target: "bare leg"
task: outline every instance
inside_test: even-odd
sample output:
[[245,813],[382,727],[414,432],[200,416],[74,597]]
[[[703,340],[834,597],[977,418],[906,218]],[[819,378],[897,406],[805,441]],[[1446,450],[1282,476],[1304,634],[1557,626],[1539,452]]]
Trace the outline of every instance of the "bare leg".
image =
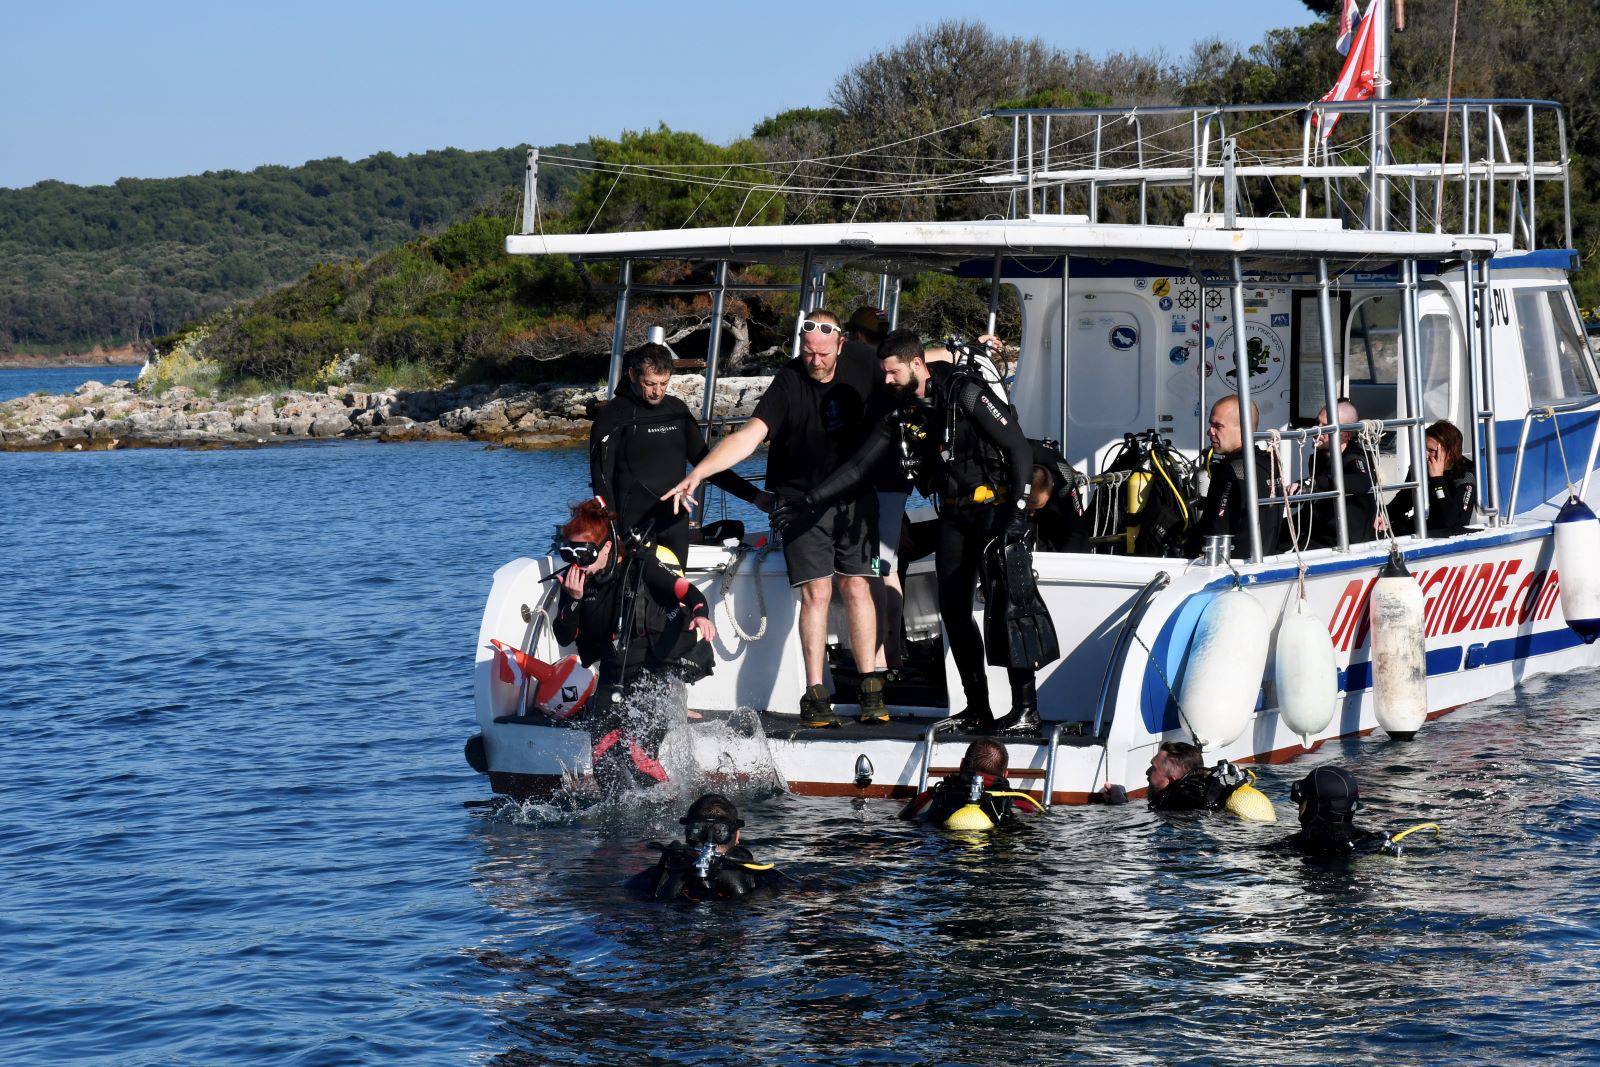
[[891,571],[881,582],[873,584],[878,619],[880,620],[876,656],[877,670],[893,669],[902,667],[901,631],[903,612],[903,593],[900,576],[897,571]]
[[822,684],[828,627],[828,615],[832,592],[832,582],[825,578],[808,582],[800,587],[799,632],[806,675],[807,687]]
[[862,674],[872,673],[877,645],[877,615],[873,598],[873,585],[878,583],[868,577],[840,575],[837,579],[843,599],[853,655],[858,672]]

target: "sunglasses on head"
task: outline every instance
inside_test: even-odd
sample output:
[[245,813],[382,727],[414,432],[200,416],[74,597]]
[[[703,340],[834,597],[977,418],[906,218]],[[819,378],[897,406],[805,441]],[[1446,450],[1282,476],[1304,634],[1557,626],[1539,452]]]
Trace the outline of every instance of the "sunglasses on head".
[[565,562],[579,566],[591,566],[597,559],[601,549],[600,545],[587,541],[564,541],[556,543],[555,550],[558,556]]
[[820,332],[825,337],[835,333],[842,333],[843,329],[840,325],[827,322],[820,322],[807,319],[802,321],[801,326],[802,333]]
[[738,829],[743,826],[743,820],[730,820],[722,818],[685,820],[685,842],[691,845],[701,845],[707,843],[718,845],[726,845],[731,844]]

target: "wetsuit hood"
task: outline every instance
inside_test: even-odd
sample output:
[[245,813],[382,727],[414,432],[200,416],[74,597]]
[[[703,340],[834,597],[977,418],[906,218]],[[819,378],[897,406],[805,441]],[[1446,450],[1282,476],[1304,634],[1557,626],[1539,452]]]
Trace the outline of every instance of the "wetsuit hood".
[[1299,806],[1299,818],[1302,826],[1309,828],[1314,824],[1321,824],[1328,827],[1349,826],[1353,823],[1354,812],[1360,807],[1358,786],[1354,777],[1340,767],[1320,767],[1311,772],[1293,786],[1290,799]]

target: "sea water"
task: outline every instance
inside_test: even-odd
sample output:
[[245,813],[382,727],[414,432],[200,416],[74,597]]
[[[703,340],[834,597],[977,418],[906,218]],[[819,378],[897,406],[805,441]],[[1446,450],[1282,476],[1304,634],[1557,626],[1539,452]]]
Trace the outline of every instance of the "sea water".
[[473,724],[471,669],[480,610],[496,566],[545,547],[566,503],[586,495],[586,458],[578,451],[522,453],[466,444],[347,443],[244,450],[0,455],[0,1060],[6,1063],[881,1063],[1581,1061],[1600,1058],[1600,722],[1595,675],[1546,678],[1428,725],[1414,744],[1344,741],[1261,777],[1288,822],[1287,785],[1313,765],[1339,761],[1361,777],[1371,826],[1441,821],[1440,841],[1411,837],[1406,856],[1319,867],[1266,849],[1289,825],[1251,826],[1217,816],[1156,816],[1140,806],[1062,809],[987,838],[947,836],[898,822],[895,802],[794,798],[761,781],[743,794],[746,842],[788,876],[777,900],[699,906],[634,902],[620,884],[654,859],[645,843],[679,834],[680,797],[636,797],[600,809],[497,802],[461,757]]

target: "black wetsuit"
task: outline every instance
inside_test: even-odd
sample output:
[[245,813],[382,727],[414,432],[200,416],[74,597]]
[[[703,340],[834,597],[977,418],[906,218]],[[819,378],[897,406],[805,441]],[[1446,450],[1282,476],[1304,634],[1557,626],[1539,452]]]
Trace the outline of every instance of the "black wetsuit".
[[[822,501],[846,493],[868,478],[885,456],[903,451],[915,460],[917,488],[939,504],[939,521],[936,563],[938,603],[945,634],[968,700],[968,711],[989,713],[983,637],[973,617],[974,596],[986,546],[1015,520],[1018,503],[1025,503],[1031,477],[1032,451],[1010,406],[1000,401],[988,386],[943,362],[930,365],[925,398],[901,396],[883,417],[875,419],[862,449],[812,492]],[[1033,671],[1013,667],[1008,671],[1014,691],[1033,685]],[[954,418],[950,455],[943,454],[942,445],[947,420]],[[979,503],[972,498],[980,486],[988,489],[989,499]]]
[[[654,520],[653,541],[672,550],[681,566],[686,564],[690,517],[686,509],[674,515],[672,503],[659,498],[681,480],[687,467],[703,459],[708,450],[699,426],[682,400],[668,393],[658,405],[647,405],[638,395],[629,379],[624,378],[614,397],[599,410],[593,422],[590,441],[591,487],[619,517],[624,530],[637,532],[647,520]],[[734,472],[722,472],[708,481],[745,501],[755,501],[760,490]]]
[[[907,803],[898,814],[901,819],[930,822],[942,825],[953,813],[971,803],[974,775],[964,772],[948,776]],[[1004,776],[977,774],[983,789],[977,804],[997,827],[1011,818],[1014,812],[1013,797],[992,795],[997,792],[1010,792],[1013,788]],[[1023,810],[1033,810],[1032,806],[1025,804]]]
[[[1472,518],[1476,497],[1475,468],[1471,461],[1463,457],[1459,465],[1437,478],[1431,476],[1427,479],[1429,506],[1427,521],[1430,536],[1445,536],[1465,530]],[[1415,533],[1415,490],[1407,489],[1399,492],[1388,506],[1387,515],[1396,535]],[[1414,480],[1414,470],[1405,480]]]
[[[1232,538],[1232,557],[1248,559],[1251,553],[1246,494],[1244,490],[1244,457],[1242,452],[1224,456],[1212,455],[1207,468],[1209,487],[1200,504],[1186,549],[1191,558],[1200,554],[1207,536],[1230,534]],[[1277,505],[1263,505],[1258,509],[1262,555],[1271,555],[1277,551],[1283,509]],[[1258,498],[1283,495],[1281,487],[1272,477],[1269,456],[1258,451],[1255,464]]]
[[655,865],[629,879],[624,888],[636,895],[663,901],[682,899],[697,901],[744,898],[754,895],[769,895],[776,891],[780,875],[766,864],[756,864],[750,851],[742,845],[732,845],[724,854],[712,857],[703,878],[697,869],[698,849],[681,842],[672,842],[660,847],[662,855]]
[[1160,790],[1151,790],[1147,803],[1152,811],[1179,812],[1211,810],[1221,810],[1232,790],[1223,786],[1210,769],[1202,767],[1194,770]]
[[[1373,540],[1377,505],[1373,493],[1373,483],[1368,464],[1359,447],[1347,446],[1342,454],[1342,462],[1345,493],[1343,502],[1350,545]],[[1310,502],[1309,548],[1337,547],[1337,509],[1339,501],[1331,498]],[[1325,454],[1319,453],[1316,458],[1317,469],[1310,482],[1311,492],[1332,491],[1335,487],[1333,472]]]
[[1276,849],[1295,851],[1312,858],[1333,859],[1365,854],[1373,854],[1381,851],[1388,837],[1384,834],[1356,827],[1351,823],[1315,820],[1302,826],[1301,830],[1277,843]]
[[[713,649],[689,625],[692,619],[709,615],[704,595],[650,554],[587,576],[582,599],[574,599],[563,589],[551,633],[561,645],[575,644],[581,661],[587,666],[598,664],[598,687],[585,712],[594,744],[594,771],[604,784],[627,779],[643,784],[667,780],[655,757],[671,723],[660,699],[645,701],[655,709],[632,707],[622,697],[647,677],[693,681],[710,672],[714,658]],[[631,611],[631,636],[623,652],[617,645],[618,624],[628,607],[624,595],[637,574]]]

